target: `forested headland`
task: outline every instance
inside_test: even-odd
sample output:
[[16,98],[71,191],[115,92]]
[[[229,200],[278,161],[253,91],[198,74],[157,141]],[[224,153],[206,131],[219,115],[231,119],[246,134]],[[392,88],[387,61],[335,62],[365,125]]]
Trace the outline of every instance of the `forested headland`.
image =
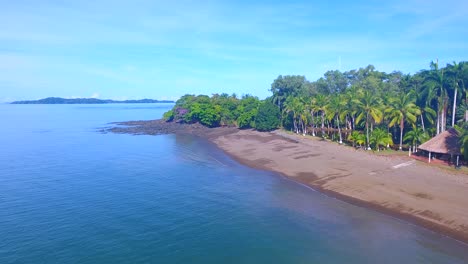
[[262,131],[274,130],[281,127],[299,134],[318,136],[342,143],[377,150],[388,148],[402,149],[415,148],[432,137],[452,127],[458,130],[461,140],[462,151],[468,159],[468,129],[466,120],[468,111],[468,62],[454,62],[441,68],[437,61],[430,63],[430,67],[413,74],[404,74],[398,71],[388,73],[377,71],[373,65],[358,69],[344,72],[335,70],[326,72],[324,76],[315,81],[310,81],[299,75],[278,76],[271,85],[271,96],[263,100],[251,95],[244,95],[239,97],[235,94],[215,94],[210,97],[205,95],[185,95],[178,100],[172,110],[163,115],[167,121],[190,123],[198,122],[208,127],[227,126],[236,126],[240,128],[252,128]]

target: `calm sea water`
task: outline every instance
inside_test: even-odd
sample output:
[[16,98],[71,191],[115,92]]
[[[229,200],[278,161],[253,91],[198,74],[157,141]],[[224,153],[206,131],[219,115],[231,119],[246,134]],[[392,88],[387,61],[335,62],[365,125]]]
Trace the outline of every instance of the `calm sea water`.
[[207,142],[196,137],[171,135],[153,136],[136,136],[98,133],[96,129],[106,126],[108,122],[159,118],[171,105],[140,104],[136,105],[0,105],[0,263],[261,263],[468,263],[468,247],[458,242],[380,214],[338,201],[271,173],[251,169],[237,163]]

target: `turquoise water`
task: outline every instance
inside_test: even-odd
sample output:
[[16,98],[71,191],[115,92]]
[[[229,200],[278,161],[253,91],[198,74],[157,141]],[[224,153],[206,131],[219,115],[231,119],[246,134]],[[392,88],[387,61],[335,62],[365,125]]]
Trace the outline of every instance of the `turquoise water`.
[[455,241],[386,216],[330,198],[272,173],[250,169],[237,163],[207,142],[196,137],[171,135],[153,136],[138,136],[97,133],[97,128],[106,126],[108,122],[159,118],[171,105],[0,105],[0,263],[304,263],[468,263],[468,247]]

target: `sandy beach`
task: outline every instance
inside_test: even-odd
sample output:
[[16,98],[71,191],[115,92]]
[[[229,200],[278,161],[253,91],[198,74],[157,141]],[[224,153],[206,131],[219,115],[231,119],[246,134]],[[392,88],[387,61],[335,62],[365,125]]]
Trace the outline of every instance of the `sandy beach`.
[[468,244],[468,175],[441,169],[421,163],[408,157],[388,157],[375,155],[370,152],[363,151],[314,138],[287,134],[280,130],[268,133],[230,128],[219,128],[211,129],[196,125],[169,124],[157,120],[119,123],[127,127],[118,127],[108,130],[117,133],[148,134],[187,133],[207,138],[239,162],[251,167],[276,172],[329,195],[351,203],[373,209],[421,226],[464,242]]

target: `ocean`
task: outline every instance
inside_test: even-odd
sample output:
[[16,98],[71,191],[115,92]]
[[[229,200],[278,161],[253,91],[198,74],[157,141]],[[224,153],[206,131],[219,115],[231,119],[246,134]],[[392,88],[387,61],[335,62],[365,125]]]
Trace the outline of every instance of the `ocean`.
[[468,263],[468,246],[446,237],[382,214],[334,199],[273,173],[252,169],[236,162],[206,140],[186,135],[139,136],[101,133],[100,129],[118,121],[158,119],[173,105],[167,104],[52,105],[4,105],[0,109],[0,263],[68,263],[275,263]]

